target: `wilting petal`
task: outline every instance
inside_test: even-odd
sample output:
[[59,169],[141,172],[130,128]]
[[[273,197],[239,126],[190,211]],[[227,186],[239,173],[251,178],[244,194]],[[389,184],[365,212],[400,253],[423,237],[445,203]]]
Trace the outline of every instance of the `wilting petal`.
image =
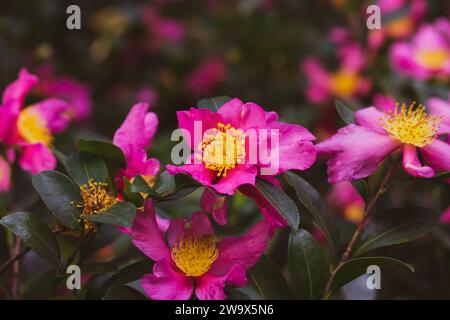
[[435,140],[430,144],[421,149],[421,151],[427,163],[428,164],[437,171],[450,171],[450,144],[446,142],[439,140]]
[[328,163],[328,181],[331,183],[360,179],[364,178],[375,172],[384,159],[397,148],[402,144],[386,135],[381,135],[369,129],[359,126],[351,124],[341,129],[332,137],[316,145],[316,149],[318,153],[330,156]]
[[154,261],[158,261],[170,255],[169,250],[165,242],[162,234],[156,222],[156,214],[152,203],[149,199],[145,204],[144,211],[136,213],[131,230],[131,237],[133,244]]
[[141,283],[143,289],[150,298],[156,300],[188,300],[192,294],[194,287],[193,280],[187,277],[176,269],[168,258],[155,263],[153,271],[155,273],[146,275],[142,278]]
[[9,190],[10,186],[10,173],[11,175],[9,163],[2,157],[0,155],[0,192],[5,192]]
[[365,127],[374,131],[381,134],[387,134],[387,132],[381,125],[381,120],[384,114],[377,109],[378,108],[373,107],[369,107],[356,111],[354,114],[357,122],[360,126]]
[[435,174],[434,170],[428,166],[424,166],[421,164],[417,154],[417,150],[415,146],[411,145],[405,145],[403,149],[403,166],[404,170],[414,177],[427,178],[433,177]]
[[234,265],[224,276],[217,276],[207,273],[196,279],[196,288],[195,292],[198,299],[203,300],[223,300],[227,297],[224,292],[224,288],[227,283],[235,285],[239,287],[245,285],[247,281],[246,277],[245,270],[241,265]]
[[58,99],[54,98],[50,98],[39,102],[33,105],[33,106],[45,120],[47,126],[53,133],[57,133],[63,131],[68,125],[71,118],[70,113],[71,109],[71,105],[65,101]]
[[22,147],[22,151],[21,155],[19,159],[19,163],[22,169],[30,172],[33,174],[37,174],[43,171],[56,169],[57,161],[50,149],[43,144],[38,143],[36,144],[28,144]]
[[15,111],[18,111],[23,105],[25,98],[28,93],[32,88],[38,82],[38,78],[34,75],[29,73],[26,69],[21,69],[19,73],[18,79],[9,84],[6,88],[3,93],[2,102],[3,106],[5,104],[12,103]]
[[265,221],[261,221],[256,225],[242,237],[223,238],[219,245],[219,256],[210,269],[209,273],[213,275],[223,275],[230,271],[233,266],[239,265],[247,269],[251,268],[255,264],[266,249],[269,238],[269,226]]
[[206,212],[211,213],[214,219],[218,224],[222,225],[226,225],[227,221],[227,204],[226,197],[217,195],[213,192],[207,188],[203,192],[200,200],[201,204],[202,210]]

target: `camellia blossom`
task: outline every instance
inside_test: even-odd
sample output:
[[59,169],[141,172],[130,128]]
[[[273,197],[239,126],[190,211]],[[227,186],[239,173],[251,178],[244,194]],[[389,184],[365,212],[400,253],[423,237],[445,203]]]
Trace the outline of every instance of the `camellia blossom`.
[[[22,69],[17,80],[8,85],[3,93],[2,104],[0,107],[0,142],[6,146],[8,161],[12,162],[15,158],[15,154],[14,150],[18,150],[19,154],[18,162],[23,170],[36,174],[44,170],[51,170],[55,168],[57,161],[51,150],[53,140],[54,140],[53,134],[60,132],[66,128],[70,119],[69,112],[71,107],[66,101],[54,98],[50,98],[37,102],[30,106],[24,107],[25,97],[38,82],[38,78],[34,75],[29,73],[26,69]],[[6,179],[8,171],[6,169],[2,175],[2,179]],[[5,181],[2,186],[8,185]]]
[[226,298],[224,288],[227,283],[240,287],[247,283],[246,271],[254,265],[266,249],[268,240],[268,225],[262,221],[241,237],[225,238],[219,241],[215,236],[209,219],[201,212],[194,213],[189,221],[182,219],[172,220],[165,235],[157,227],[155,210],[150,200],[145,203],[144,211],[136,215],[131,232],[132,243],[155,262],[152,274],[147,274],[142,278],[141,283],[144,290],[151,299],[160,300],[186,300],[190,298],[195,290],[195,294],[199,300],[221,300]]
[[357,97],[365,95],[371,89],[371,83],[369,79],[365,78],[362,74],[363,69],[365,68],[366,62],[362,49],[358,44],[347,42],[339,47],[339,55],[340,65],[338,69],[333,72],[327,71],[321,64],[317,58],[313,57],[309,57],[304,60],[301,66],[302,70],[308,79],[308,85],[306,91],[306,95],[309,100],[314,103],[323,103],[333,97],[346,98]]
[[[365,178],[373,173],[385,159],[396,150],[402,148],[403,152],[403,167],[406,172],[414,177],[427,178],[433,177],[437,171],[450,171],[450,145],[439,139],[439,135],[448,133],[440,125],[445,115],[427,113],[424,106],[419,105],[416,109],[413,104],[408,107],[404,104],[389,112],[382,113],[374,107],[364,108],[355,113],[357,124],[352,124],[340,129],[336,135],[316,145],[317,153],[329,156],[328,167],[328,182],[334,183]],[[418,155],[419,150],[428,165],[422,165]]]
[[[266,217],[272,217],[278,226],[285,224],[285,220],[275,211],[254,187],[257,175],[276,184],[276,180],[272,177],[291,169],[304,170],[310,167],[316,159],[316,153],[312,141],[316,139],[307,129],[298,125],[293,125],[278,121],[278,114],[274,112],[266,112],[259,105],[249,102],[244,104],[241,100],[235,98],[224,104],[215,112],[208,109],[191,108],[187,111],[181,111],[177,112],[179,126],[185,132],[185,140],[194,152],[189,158],[189,163],[180,166],[168,165],[167,169],[170,174],[184,173],[190,175],[202,184],[220,194],[231,195],[238,189],[245,194],[255,199],[258,205],[264,206],[263,214],[268,213]],[[217,201],[209,195],[204,195],[202,203],[204,207],[217,207],[216,203],[208,204],[209,201]],[[195,141],[197,123],[201,123],[200,141]],[[222,219],[216,219],[219,223],[224,224],[226,220]],[[220,215],[224,218],[223,212],[216,214],[215,219]],[[270,174],[263,171],[271,167]],[[273,137],[269,135],[275,133]]]
[[362,219],[364,215],[365,206],[365,202],[361,196],[353,186],[350,182],[344,181],[334,185],[330,194],[328,200],[331,206],[337,207],[343,217],[347,220],[354,223],[359,223]]
[[199,66],[191,72],[188,76],[185,87],[188,92],[196,96],[207,96],[212,94],[214,89],[222,82],[224,81],[227,72],[226,67],[222,59],[218,57],[209,57]]
[[426,80],[433,77],[440,77],[448,79],[450,72],[450,23],[447,19],[441,18],[434,23],[423,25],[414,36],[410,42],[402,42],[394,44],[391,48],[389,53],[392,65],[398,71],[404,74],[420,80]]

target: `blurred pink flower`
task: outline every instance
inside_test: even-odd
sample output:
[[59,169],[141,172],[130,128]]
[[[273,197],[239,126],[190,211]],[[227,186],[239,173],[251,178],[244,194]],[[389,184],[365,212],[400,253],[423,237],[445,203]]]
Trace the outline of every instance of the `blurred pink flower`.
[[[352,124],[340,129],[336,135],[316,145],[317,153],[329,156],[328,167],[328,182],[334,183],[365,178],[375,172],[384,159],[399,148],[403,148],[403,167],[407,173],[415,177],[428,178],[433,177],[436,171],[450,171],[450,145],[438,139],[439,135],[449,133],[439,126],[443,116],[439,114],[435,115],[426,114],[425,107],[421,106],[414,109],[414,104],[407,108],[404,103],[402,107],[389,112],[382,113],[374,107],[365,108],[355,112],[355,117],[358,124]],[[419,151],[429,166],[422,165],[418,156]]]
[[156,106],[158,99],[158,94],[153,88],[149,87],[144,87],[140,89],[139,89],[136,95],[136,100],[139,101],[146,103],[152,106]]
[[209,57],[199,66],[188,75],[185,87],[187,91],[191,94],[195,96],[207,96],[212,94],[214,90],[218,85],[224,81],[227,73],[226,67],[222,59],[218,57]]
[[404,74],[420,80],[426,80],[433,77],[441,77],[447,80],[450,74],[450,30],[450,22],[444,18],[440,18],[433,24],[423,25],[413,37],[411,42],[400,42],[395,44],[391,47],[389,52],[392,65],[398,71]]
[[440,222],[444,224],[450,224],[450,207],[448,207],[446,211],[441,215]]
[[308,85],[306,91],[306,95],[309,100],[314,103],[323,103],[333,97],[346,98],[357,97],[365,95],[371,89],[371,83],[369,79],[362,76],[362,72],[365,67],[366,61],[361,47],[355,43],[346,43],[340,47],[338,52],[340,63],[339,68],[333,72],[326,70],[315,57],[309,57],[304,60],[302,64],[302,70],[308,79]]
[[182,219],[172,220],[165,235],[157,227],[155,210],[151,201],[147,201],[143,212],[136,215],[131,232],[132,243],[155,262],[152,274],[145,275],[141,281],[142,288],[150,298],[156,300],[188,300],[194,292],[199,300],[221,300],[226,298],[224,290],[226,284],[230,284],[240,287],[247,283],[246,271],[254,265],[266,249],[268,241],[268,226],[262,221],[241,237],[225,238],[217,241],[209,219],[203,214],[199,212],[194,213],[189,221]]
[[[2,103],[0,107],[0,142],[4,144],[7,148],[8,160],[13,161],[15,157],[13,149],[19,150],[20,155],[18,161],[23,170],[36,174],[44,170],[50,170],[56,168],[56,159],[51,151],[51,147],[53,140],[53,134],[60,132],[66,128],[70,119],[70,105],[66,102],[62,100],[54,98],[50,98],[37,102],[30,106],[24,108],[25,97],[38,82],[38,78],[34,75],[29,73],[26,69],[22,69],[17,80],[9,84],[3,92]],[[3,186],[8,185],[4,181]]]
[[0,192],[4,192],[9,190],[10,186],[10,168],[9,164],[4,158],[0,156]]
[[74,120],[83,120],[89,117],[91,112],[91,98],[89,88],[80,82],[70,77],[55,77],[53,69],[50,65],[43,65],[38,72],[39,78],[41,79],[36,90],[42,94],[59,98],[66,101],[70,104],[71,108],[70,112],[71,116]]
[[350,182],[344,181],[334,185],[330,194],[328,198],[328,202],[333,206],[337,207],[340,211],[343,217],[347,220],[354,223],[358,223],[362,220],[364,213],[365,206],[365,202],[357,191]]

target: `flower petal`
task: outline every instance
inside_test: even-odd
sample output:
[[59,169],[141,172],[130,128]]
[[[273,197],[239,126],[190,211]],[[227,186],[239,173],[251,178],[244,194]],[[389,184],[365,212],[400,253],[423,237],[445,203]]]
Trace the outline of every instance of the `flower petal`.
[[417,154],[417,150],[415,146],[411,145],[405,145],[403,151],[403,167],[406,172],[415,177],[424,178],[429,178],[434,176],[435,174],[434,170],[428,166],[424,166],[421,164]]
[[32,106],[42,115],[46,122],[47,127],[54,133],[58,133],[64,130],[68,126],[70,119],[70,115],[71,105],[65,101],[60,99],[53,98],[49,98],[39,102]]
[[57,164],[57,160],[49,148],[43,144],[39,143],[35,144],[27,144],[22,147],[22,152],[19,161],[20,166],[23,170],[31,172],[33,174],[37,174],[42,171],[55,169]]
[[22,107],[26,96],[32,88],[38,82],[38,78],[34,75],[29,73],[26,68],[22,68],[19,73],[18,79],[9,84],[4,91],[2,99],[2,104],[6,104],[11,103],[14,105],[14,110],[17,111]]
[[10,171],[10,166],[8,162],[2,157],[0,155],[0,192],[5,192],[9,190],[10,186],[10,176],[11,172]]
[[212,214],[213,217],[216,222],[221,225],[226,225],[227,221],[227,204],[226,197],[216,195],[215,193],[207,188],[205,188],[203,192],[200,200],[202,209],[204,211]]
[[224,124],[229,124],[235,128],[239,128],[241,117],[242,112],[244,104],[241,100],[237,98],[233,98],[233,99],[227,102],[220,107],[217,112],[221,117],[223,120]]
[[436,139],[430,144],[422,148],[421,151],[427,163],[428,164],[437,171],[450,171],[450,144],[446,142]]
[[378,133],[383,134],[387,134],[387,132],[381,125],[381,118],[383,117],[383,113],[376,108],[372,106],[373,107],[364,108],[355,112],[354,114],[357,122],[360,126],[370,129]]
[[183,237],[194,237],[209,236],[214,235],[214,231],[212,227],[211,223],[207,216],[201,212],[194,212],[189,222],[184,219],[175,219],[171,221],[169,227],[167,231],[167,236],[169,244],[169,247],[171,247]]

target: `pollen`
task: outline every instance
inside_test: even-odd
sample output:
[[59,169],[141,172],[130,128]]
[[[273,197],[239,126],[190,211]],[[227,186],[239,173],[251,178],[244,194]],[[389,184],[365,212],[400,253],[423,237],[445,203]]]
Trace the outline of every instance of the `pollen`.
[[236,129],[229,124],[218,123],[217,128],[213,128],[212,133],[206,133],[202,142],[199,144],[198,149],[202,154],[197,155],[198,159],[201,159],[207,169],[216,171],[218,177],[226,177],[228,170],[235,168],[237,164],[242,164],[245,160],[246,153],[245,144],[245,132],[241,129]]
[[178,268],[187,276],[198,277],[206,273],[217,258],[218,258],[219,252],[214,238],[210,236],[204,236],[202,237],[193,237],[183,238],[171,248],[171,255],[173,260]]
[[82,198],[82,202],[76,203],[72,203],[78,208],[84,209],[80,215],[80,217],[83,222],[84,227],[85,231],[96,231],[96,225],[93,221],[84,220],[83,218],[90,215],[102,213],[112,206],[118,202],[117,198],[110,192],[108,184],[103,182],[95,182],[92,178],[85,184],[80,187],[80,194]]
[[437,133],[440,128],[440,124],[443,120],[443,116],[437,117],[439,116],[427,114],[424,106],[420,105],[415,109],[415,103],[413,103],[408,107],[403,103],[400,109],[398,107],[398,103],[394,110],[385,113],[383,117],[380,119],[382,127],[389,132],[390,136],[405,144],[410,144],[421,148],[433,142],[437,137]]
[[17,127],[18,131],[20,135],[26,142],[33,143],[42,143],[48,146],[52,143],[53,139],[51,132],[47,126],[45,119],[43,119],[40,113],[32,106],[26,108],[21,111],[18,118]]

